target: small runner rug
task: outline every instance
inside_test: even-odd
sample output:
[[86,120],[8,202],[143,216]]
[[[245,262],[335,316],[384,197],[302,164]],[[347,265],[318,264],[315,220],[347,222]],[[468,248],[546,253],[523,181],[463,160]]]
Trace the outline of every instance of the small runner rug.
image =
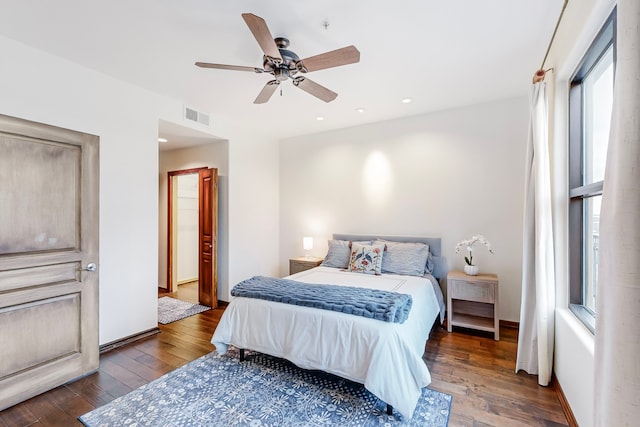
[[239,362],[238,351],[232,348],[223,357],[213,352],[191,362],[105,405],[79,417],[84,426],[186,426],[190,427],[239,425],[244,426],[417,426],[447,427],[452,396],[425,388],[411,420],[403,419],[400,414],[386,415],[386,405],[370,393],[361,385],[323,372],[300,369],[287,361],[258,353],[249,353],[244,362]]
[[193,315],[210,309],[212,307],[192,303],[165,296],[158,299],[158,322],[162,324],[167,324]]

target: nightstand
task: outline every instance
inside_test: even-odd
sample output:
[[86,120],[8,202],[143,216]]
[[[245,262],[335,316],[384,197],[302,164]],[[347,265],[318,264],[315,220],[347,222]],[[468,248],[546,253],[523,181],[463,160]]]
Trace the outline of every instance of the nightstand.
[[318,266],[322,263],[323,259],[314,257],[308,257],[304,256],[306,257],[301,257],[293,258],[289,260],[289,266],[290,268],[289,273],[290,275],[310,269]]
[[450,271],[447,276],[447,328],[450,333],[453,326],[457,326],[484,331],[493,332],[495,341],[499,340],[499,321],[498,314],[499,302],[498,277],[494,274],[480,274],[476,276],[467,275],[461,271]]

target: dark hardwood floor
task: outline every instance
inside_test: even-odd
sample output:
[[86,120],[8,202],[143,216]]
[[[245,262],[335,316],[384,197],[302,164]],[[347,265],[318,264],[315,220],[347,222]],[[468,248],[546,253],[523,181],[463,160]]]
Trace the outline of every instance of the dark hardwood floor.
[[[566,426],[567,421],[553,388],[537,386],[537,377],[514,372],[517,337],[516,329],[500,328],[501,341],[495,342],[490,335],[459,330],[449,334],[443,328],[435,327],[427,344],[424,358],[432,374],[431,388],[454,395],[449,426]],[[215,309],[166,325],[159,325],[160,333],[102,354],[98,372],[38,396],[0,412],[0,427],[26,426],[68,426],[81,425],[77,417],[169,372],[215,349],[209,341],[224,309]],[[190,285],[180,287],[172,296],[197,303],[197,291]]]
[[500,327],[500,341],[496,342],[493,338],[493,334],[460,329],[456,329],[450,334],[438,326],[431,334],[423,357],[427,364],[432,376],[432,384],[428,387],[453,395],[453,401],[449,425],[481,427],[488,426],[569,426],[554,387],[542,387],[537,384],[537,376],[527,374],[522,372],[515,374],[515,365],[517,346],[517,329]]

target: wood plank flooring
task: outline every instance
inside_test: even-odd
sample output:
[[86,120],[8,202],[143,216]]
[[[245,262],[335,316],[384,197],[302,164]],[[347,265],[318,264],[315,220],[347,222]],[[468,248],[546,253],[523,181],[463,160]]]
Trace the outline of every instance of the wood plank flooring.
[[454,332],[450,334],[438,327],[432,331],[423,357],[427,364],[432,376],[431,388],[453,395],[453,402],[449,425],[481,427],[488,426],[567,426],[568,422],[553,387],[542,387],[537,384],[537,376],[529,375],[523,372],[515,373],[515,364],[517,345],[517,329],[500,327],[500,342],[493,341],[493,334],[454,328]]
[[[451,335],[438,326],[432,332],[426,348],[424,358],[432,374],[431,388],[454,395],[449,426],[471,426],[475,427],[496,426],[567,426],[567,421],[553,388],[537,386],[537,377],[514,372],[517,337],[515,329],[501,328],[501,341],[495,342],[491,335],[456,329]],[[102,354],[98,372],[38,396],[0,412],[0,427],[33,426],[70,426],[81,425],[77,417],[213,350],[209,340],[223,312],[223,308],[207,311],[167,325],[159,325],[161,333]],[[197,292],[190,283],[186,288],[181,287],[171,296],[197,303]]]

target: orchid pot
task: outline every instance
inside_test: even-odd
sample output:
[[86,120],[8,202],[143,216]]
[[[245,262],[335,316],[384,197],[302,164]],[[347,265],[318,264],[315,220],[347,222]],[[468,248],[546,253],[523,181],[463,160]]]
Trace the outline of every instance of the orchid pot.
[[479,271],[479,267],[477,265],[473,265],[465,264],[464,266],[464,270],[465,274],[472,276],[474,276],[478,275]]

